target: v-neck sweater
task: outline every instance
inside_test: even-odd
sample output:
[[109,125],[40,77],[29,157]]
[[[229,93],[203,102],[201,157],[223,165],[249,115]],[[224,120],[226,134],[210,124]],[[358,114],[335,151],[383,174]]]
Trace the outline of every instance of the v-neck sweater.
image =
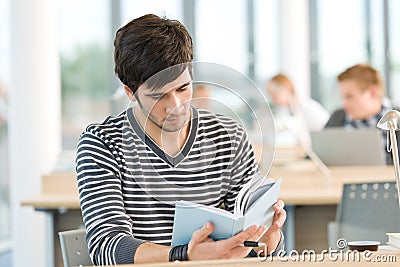
[[90,256],[95,264],[113,264],[132,263],[136,248],[144,241],[167,245],[171,243],[175,201],[184,200],[216,207],[224,206],[227,211],[232,211],[237,194],[242,187],[258,170],[256,159],[244,128],[232,119],[203,110],[192,108],[192,119],[188,138],[180,152],[173,157],[169,156],[147,136],[133,115],[133,110],[129,109],[116,116],[110,116],[101,123],[89,125],[82,134],[78,146],[76,160],[76,169],[80,201],[83,219],[87,232],[87,239]]

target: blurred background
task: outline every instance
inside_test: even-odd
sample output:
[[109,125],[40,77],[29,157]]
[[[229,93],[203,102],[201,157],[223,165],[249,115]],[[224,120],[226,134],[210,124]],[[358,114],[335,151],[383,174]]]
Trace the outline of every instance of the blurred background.
[[[33,212],[19,211],[20,200],[40,190],[40,175],[55,168],[73,168],[73,161],[60,161],[62,153],[72,156],[80,134],[88,123],[103,120],[107,115],[120,113],[127,105],[120,93],[120,84],[113,72],[113,40],[116,29],[132,19],[147,13],[152,13],[179,20],[188,28],[194,39],[195,60],[226,65],[246,75],[262,89],[269,78],[280,72],[289,74],[301,94],[307,95],[318,101],[330,112],[340,106],[341,102],[336,80],[336,76],[347,67],[360,62],[369,63],[382,73],[385,81],[387,94],[395,105],[400,105],[400,1],[396,0],[218,0],[58,0],[46,1],[0,0],[0,266],[23,266],[23,260],[14,255],[29,255],[28,248],[24,250],[19,232],[31,221],[42,215]],[[39,249],[46,246],[39,233],[26,226],[24,235],[28,244],[37,244]],[[33,229],[46,223],[46,218],[40,218],[38,224],[32,223]],[[33,146],[23,145],[26,138]],[[40,251],[35,257],[42,257]]]

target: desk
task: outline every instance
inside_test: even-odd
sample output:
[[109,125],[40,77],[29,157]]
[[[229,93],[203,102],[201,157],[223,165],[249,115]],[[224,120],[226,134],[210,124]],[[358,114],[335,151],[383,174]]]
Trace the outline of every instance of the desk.
[[[394,171],[392,166],[369,166],[347,167],[330,167],[332,178],[326,178],[311,162],[305,161],[287,164],[281,164],[273,166],[268,176],[274,178],[283,177],[281,189],[280,197],[287,204],[288,218],[286,224],[286,244],[289,251],[294,248],[295,228],[294,214],[296,206],[311,206],[316,207],[321,206],[323,212],[325,205],[330,205],[334,208],[341,198],[343,183],[358,182],[383,181],[394,180]],[[65,172],[63,173],[55,173],[43,176],[42,185],[42,193],[29,199],[24,200],[21,204],[25,206],[31,206],[38,210],[47,212],[53,219],[53,229],[49,229],[53,234],[53,242],[55,250],[55,262],[61,262],[61,254],[57,235],[58,231],[68,230],[76,228],[82,223],[75,174],[71,172]],[[57,264],[54,266],[63,266]]]
[[[202,267],[241,266],[239,267],[248,266],[270,266],[267,264],[273,264],[274,267],[294,266],[303,267],[313,266],[317,267],[334,266],[353,266],[357,267],[366,266],[398,266],[400,259],[400,251],[392,252],[374,252],[364,260],[361,253],[360,256],[360,261],[353,261],[350,255],[348,262],[347,260],[339,261],[341,260],[331,260],[326,255],[324,260],[320,261],[309,261],[306,254],[306,259],[295,261],[289,257],[281,258],[275,257],[271,259],[267,259],[266,261],[261,261],[256,258],[251,258],[227,260],[194,261],[182,262],[178,264],[174,263],[162,263],[146,264],[122,265],[120,266],[129,267],[143,266],[150,267],[157,267],[164,266],[168,267],[175,266]],[[322,259],[321,255],[317,255],[317,259]]]
[[74,172],[57,172],[42,176],[41,194],[32,197],[21,202],[21,205],[26,206],[32,206],[36,209],[45,209],[43,210],[52,209],[80,209],[79,201],[79,197],[77,187],[76,177]]
[[[342,185],[345,183],[364,182],[383,181],[394,181],[394,170],[392,166],[350,166],[330,167],[332,178],[326,178],[310,161],[302,161],[289,164],[273,166],[268,176],[275,179],[282,176],[283,178],[280,195],[280,197],[288,205],[317,205],[336,204],[340,201],[342,192]],[[21,204],[25,206],[32,206],[37,209],[80,209],[76,180],[74,172],[59,172],[43,176],[42,181],[42,193],[31,198],[22,201]]]
[[[383,181],[395,181],[393,166],[347,166],[329,167],[331,177],[325,177],[311,161],[297,161],[289,163],[273,166],[268,176],[274,178],[283,177],[280,198],[286,202],[287,219],[285,227],[286,245],[287,250],[289,251],[295,248],[295,214],[296,206],[313,206],[314,212],[316,209],[320,213],[329,213],[327,220],[321,224],[323,225],[334,218],[336,206],[340,201],[342,193],[342,187],[344,183],[368,182]],[[323,217],[312,217],[317,220]],[[316,216],[315,212],[311,216]],[[316,233],[311,230],[310,233]]]
[[340,202],[342,191],[342,184],[347,183],[385,181],[395,181],[393,166],[343,166],[329,167],[331,174],[330,178],[326,177],[309,161],[302,161],[289,164],[273,166],[268,176],[276,178],[281,176],[283,177],[280,198],[284,200],[287,205],[319,205],[336,204]]
[[75,175],[73,172],[56,172],[42,177],[42,181],[41,194],[32,197],[32,198],[21,201],[21,205],[26,206],[32,206],[35,210],[45,212],[48,222],[46,232],[48,233],[46,241],[47,247],[53,249],[53,252],[48,254],[48,262],[54,262],[53,267],[63,266],[62,261],[61,249],[58,236],[58,232],[67,230],[76,229],[83,225],[80,209],[79,200]]

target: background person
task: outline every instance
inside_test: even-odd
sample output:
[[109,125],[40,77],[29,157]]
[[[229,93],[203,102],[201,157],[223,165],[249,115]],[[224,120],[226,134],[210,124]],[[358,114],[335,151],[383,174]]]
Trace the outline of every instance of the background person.
[[[368,64],[357,64],[350,67],[338,75],[337,78],[342,99],[343,99],[343,107],[333,112],[324,128],[335,127],[343,127],[351,129],[372,128],[376,129],[377,123],[385,113],[393,108],[390,102],[385,96],[385,90],[383,80],[381,76],[377,70]],[[387,164],[393,164],[391,153],[386,151],[386,138],[387,132],[383,130],[383,138],[384,148],[386,152],[386,160]],[[399,137],[398,132],[396,132],[397,138]]]
[[211,99],[212,95],[211,90],[207,85],[201,84],[197,84],[193,86],[193,91],[192,98],[191,102],[193,107],[209,110],[211,107]]
[[296,140],[291,142],[296,144],[299,140],[303,145],[310,146],[311,143],[309,135],[309,131],[317,131],[322,130],[329,117],[329,113],[316,101],[308,97],[299,97],[291,80],[285,74],[277,74],[270,79],[266,86],[266,90],[272,101],[271,106],[277,126],[277,131],[283,131],[287,130],[289,136],[294,136]]
[[[171,254],[176,248],[170,248],[172,233],[175,200],[186,200],[216,207],[223,206],[231,212],[239,190],[259,171],[253,151],[243,127],[229,118],[191,107],[193,46],[191,36],[180,22],[149,14],[133,20],[117,31],[114,43],[115,71],[122,83],[127,96],[139,104],[115,116],[110,116],[103,122],[89,125],[81,135],[77,151],[76,168],[81,209],[86,230],[90,257],[95,264],[114,264],[156,262],[165,262],[171,259]],[[179,247],[182,252],[179,259],[198,260],[246,257],[252,249],[240,246],[245,240],[259,240],[268,244],[268,251],[281,248],[284,240],[280,230],[286,218],[282,200],[273,205],[275,213],[272,226],[268,229],[255,225],[226,240],[214,241],[208,237],[213,231],[213,224],[207,223],[194,233],[189,244]],[[203,155],[211,151],[213,157]],[[161,76],[156,75],[161,71]]]

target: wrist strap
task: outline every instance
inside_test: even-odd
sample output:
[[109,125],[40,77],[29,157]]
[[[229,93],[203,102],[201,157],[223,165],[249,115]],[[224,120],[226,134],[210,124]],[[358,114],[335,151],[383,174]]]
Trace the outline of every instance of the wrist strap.
[[188,251],[188,246],[186,243],[185,245],[181,245],[173,247],[171,249],[169,253],[169,262],[180,261],[186,261],[188,260],[187,249]]

